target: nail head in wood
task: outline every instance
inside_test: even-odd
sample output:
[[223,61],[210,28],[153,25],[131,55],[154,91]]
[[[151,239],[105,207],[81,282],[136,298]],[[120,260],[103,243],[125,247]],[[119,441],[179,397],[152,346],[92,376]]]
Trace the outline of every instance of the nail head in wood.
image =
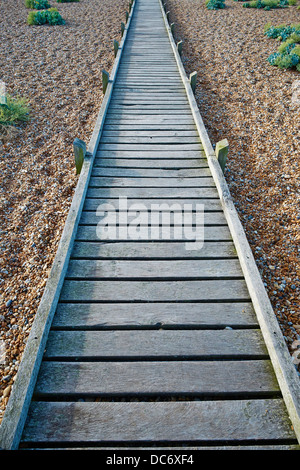
[[74,143],[73,141],[73,146],[75,158],[76,174],[80,174],[84,160],[86,153],[86,143],[78,138],[75,138]]
[[197,72],[195,71],[190,74],[189,79],[190,84],[193,91],[194,92],[195,92],[197,77]]
[[103,94],[105,94],[109,80],[109,73],[104,70],[102,70],[102,82]]
[[220,140],[222,141],[217,142],[215,152],[220,165],[223,172],[224,172],[227,158],[229,148],[229,144],[227,139]]

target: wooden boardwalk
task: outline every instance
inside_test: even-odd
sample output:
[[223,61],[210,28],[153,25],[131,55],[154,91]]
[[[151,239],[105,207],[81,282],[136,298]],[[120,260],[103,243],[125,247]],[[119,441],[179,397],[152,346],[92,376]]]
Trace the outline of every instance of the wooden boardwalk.
[[[249,448],[295,449],[297,440],[249,290],[217,187],[207,160],[166,27],[164,14],[158,0],[137,0],[135,5],[83,204],[70,258],[48,337],[18,448],[145,448],[149,447],[214,449]],[[204,246],[200,249],[188,251],[184,237],[169,238],[164,225],[157,222],[152,239],[141,226],[141,238],[137,240],[116,235],[114,240],[99,240],[99,206],[106,203],[112,216],[121,196],[127,199],[127,205],[142,204],[141,213],[151,210],[153,204],[165,204],[165,211],[175,203],[178,214],[184,204],[188,205],[191,223],[195,223],[196,204],[204,206]],[[129,227],[121,208],[117,214],[119,227]]]

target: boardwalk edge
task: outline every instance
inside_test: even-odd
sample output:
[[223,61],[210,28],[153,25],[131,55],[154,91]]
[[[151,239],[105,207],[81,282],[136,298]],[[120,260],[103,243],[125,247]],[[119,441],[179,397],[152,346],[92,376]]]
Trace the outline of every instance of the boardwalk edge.
[[11,393],[0,427],[0,449],[7,450],[14,450],[18,448],[33,392],[51,324],[53,319],[63,283],[73,245],[76,231],[79,222],[86,193],[104,122],[124,46],[134,11],[136,0],[134,0],[124,31],[114,63],[107,87],[87,150],[87,155],[84,160],[71,205],[52,267],[46,283],[45,289],[32,326]]
[[252,252],[234,204],[226,181],[204,124],[193,92],[174,39],[171,30],[163,5],[162,0],[159,1],[169,38],[192,111],[195,122],[214,181],[216,185],[224,212],[237,252],[248,289],[261,330],[289,415],[296,436],[300,444],[300,381],[289,352],[275,314],[263,283]]

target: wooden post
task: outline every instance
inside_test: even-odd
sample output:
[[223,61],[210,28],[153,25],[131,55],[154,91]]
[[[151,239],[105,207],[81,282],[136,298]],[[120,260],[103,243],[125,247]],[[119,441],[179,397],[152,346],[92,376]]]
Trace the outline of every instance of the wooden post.
[[173,33],[174,35],[174,29],[175,23],[171,23],[170,27],[172,35]]
[[180,56],[181,56],[182,52],[183,41],[182,40],[178,42],[177,45],[177,49]]
[[0,80],[0,106],[6,107],[7,109],[7,100],[6,87],[4,82]]
[[167,11],[166,14],[167,19],[169,22],[169,17],[170,11]]
[[229,144],[227,139],[220,140],[222,141],[217,142],[215,152],[220,165],[223,172],[224,173],[227,157],[229,148]]
[[81,170],[84,160],[84,158],[86,154],[86,143],[78,138],[75,138],[74,143],[73,141],[73,146],[75,158],[76,173],[80,175]]
[[128,21],[129,15],[128,11],[125,12],[126,18],[126,24]]
[[102,70],[102,80],[103,94],[105,94],[109,80],[109,73],[104,70]]
[[118,52],[119,46],[119,42],[116,40],[115,39],[113,43],[114,45],[114,57],[116,57]]
[[197,73],[195,70],[194,72],[190,74],[189,79],[190,84],[193,91],[194,92],[195,92],[197,77]]
[[163,7],[166,12],[167,3],[166,5],[166,3],[163,3]]
[[125,29],[125,25],[122,21],[121,23],[121,35],[123,36]]

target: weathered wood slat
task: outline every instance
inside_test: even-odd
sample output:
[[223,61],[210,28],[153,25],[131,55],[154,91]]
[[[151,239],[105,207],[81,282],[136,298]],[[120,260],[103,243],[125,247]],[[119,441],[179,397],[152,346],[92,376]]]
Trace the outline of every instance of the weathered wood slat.
[[108,159],[117,158],[130,158],[135,159],[139,158],[147,160],[158,159],[164,160],[167,159],[200,159],[204,157],[204,156],[200,148],[197,152],[197,150],[184,150],[180,148],[175,148],[172,150],[163,149],[159,149],[156,147],[148,150],[140,151],[137,145],[137,149],[125,150],[109,150],[99,149],[96,155],[96,158],[110,158]]
[[111,168],[103,167],[101,168],[95,167],[92,172],[92,176],[103,177],[116,177],[120,178],[123,177],[128,178],[141,177],[154,178],[152,177],[161,178],[178,178],[201,177],[210,177],[210,172],[208,168],[195,168],[176,170],[168,169],[170,170],[157,168],[158,169],[148,168],[143,168],[139,169],[135,168]]
[[[80,225],[95,225],[102,223],[108,226],[118,224],[118,226],[129,226],[137,220],[136,217],[143,213],[143,219],[140,220],[138,225],[142,227],[150,223],[154,224],[153,220],[157,225],[175,227],[182,227],[182,233],[184,230],[184,226],[201,225],[197,220],[198,214],[184,209],[182,205],[177,203],[170,206],[170,211],[159,204],[157,204],[158,208],[155,209],[155,203],[152,204],[152,210],[149,212],[146,208],[143,203],[138,203],[134,206],[129,206],[127,203],[128,209],[122,219],[120,213],[117,214],[119,204],[112,201],[109,208],[100,205],[98,214],[97,216],[97,211],[84,211],[81,216]],[[203,225],[227,225],[223,212],[203,212]],[[171,213],[172,207],[178,210]],[[160,206],[164,210],[158,210]],[[106,220],[108,216],[110,216],[110,220]],[[194,211],[196,208],[196,203],[194,206]],[[181,209],[182,213],[178,211]]]
[[66,274],[66,279],[126,279],[130,278],[147,279],[191,279],[225,278],[229,279],[242,278],[243,276],[238,260],[227,259],[223,260],[182,260],[160,261],[148,260],[144,261],[130,260],[70,260],[68,270]]
[[104,302],[108,301],[121,302],[126,301],[130,302],[141,301],[147,302],[151,301],[155,302],[182,301],[232,301],[236,300],[241,301],[246,301],[250,300],[248,291],[244,280],[234,280],[174,281],[87,281],[80,281],[66,280],[62,289],[60,300],[66,302],[71,302],[75,301],[84,302]]
[[185,242],[172,242],[168,243],[150,242],[143,242],[137,243],[129,241],[127,242],[102,242],[98,243],[92,242],[75,242],[72,253],[72,258],[103,259],[128,259],[132,258],[149,259],[201,259],[209,259],[236,258],[236,252],[234,246],[231,242],[221,242],[217,243],[211,242],[205,242],[201,250],[190,251],[186,249]]
[[134,136],[136,137],[130,136],[105,136],[101,139],[102,144],[121,142],[124,144],[151,144],[155,145],[160,144],[181,144],[179,145],[186,144],[200,144],[200,141],[198,137],[189,136],[185,138],[180,136],[178,137],[152,136],[150,130],[147,136]]
[[270,361],[263,360],[257,361],[244,361],[174,361],[170,362],[160,361],[138,362],[82,362],[78,363],[43,361],[35,391],[36,400],[41,395],[48,398],[57,395],[85,395],[104,396],[152,394],[165,395],[173,395],[180,394],[184,396],[192,394],[207,397],[217,396],[248,395],[255,394],[262,397],[266,394],[273,395],[280,391]]
[[[155,199],[147,198],[143,198],[136,199],[128,198],[127,203],[128,207],[138,204],[142,212],[142,207],[148,211],[154,210],[158,203],[160,208],[167,207],[171,208],[174,212],[178,211],[177,207],[180,206],[180,211],[184,208],[190,208],[195,211],[197,202],[199,204],[203,204],[205,211],[222,211],[222,207],[220,201],[217,199],[181,199],[175,202],[174,199],[163,198],[158,201]],[[111,204],[119,210],[118,204],[118,200],[110,198],[102,199],[93,198],[93,199],[86,198],[85,201],[83,210],[88,211],[96,211],[99,205],[104,203]]]
[[89,186],[90,188],[105,187],[111,188],[116,187],[123,188],[121,187],[130,188],[140,187],[145,188],[149,187],[152,188],[172,188],[187,187],[194,188],[211,187],[215,187],[212,177],[179,178],[146,178],[148,177],[140,178],[138,177],[134,178],[126,177],[122,178],[104,177],[97,177],[91,176]]
[[228,358],[267,358],[267,351],[260,331],[255,329],[227,330],[167,330],[163,329],[153,330],[125,330],[77,331],[50,331],[44,357],[48,359],[54,358],[64,360],[70,358],[81,360],[91,358],[101,360],[106,358],[115,359],[130,359],[147,360],[163,358],[173,359],[180,358],[203,358],[207,359]]
[[83,328],[87,329],[92,328],[128,328],[167,327],[180,328],[184,327],[195,328],[222,328],[229,327],[258,328],[258,323],[251,302],[215,303],[194,303],[190,302],[184,303],[150,303],[82,303],[78,304],[74,303],[59,303],[56,314],[53,321],[53,327],[65,329]]
[[149,188],[141,187],[121,187],[102,188],[90,187],[87,192],[87,197],[98,198],[103,198],[112,197],[116,198],[120,197],[137,198],[176,198],[180,201],[180,198],[217,198],[217,189],[210,187],[205,187],[199,188],[191,187],[187,188],[183,187],[176,188],[176,187],[171,188],[165,187],[147,187]]
[[199,226],[196,228],[185,226],[184,230],[179,231],[172,227],[169,228],[156,225],[148,226],[150,227],[141,226],[140,233],[138,227],[133,224],[132,227],[132,232],[123,229],[116,225],[116,230],[111,229],[108,236],[106,234],[109,229],[100,225],[99,227],[94,226],[82,225],[78,227],[76,238],[77,241],[105,241],[109,240],[120,241],[128,240],[137,241],[162,241],[166,242],[183,241],[186,243],[191,243],[189,250],[194,251],[196,250],[192,248],[197,233],[198,235],[198,240],[203,235],[204,243],[199,244],[197,249],[201,249],[203,245],[206,241],[216,241],[218,242],[231,241],[232,237],[227,226]]
[[[145,131],[146,130],[115,130],[110,126],[105,126],[105,129],[102,134],[102,138],[111,137],[149,137],[149,130]],[[198,137],[195,130],[172,130],[174,131],[159,129],[161,130],[153,130],[151,133],[152,138],[162,137],[165,138],[175,137],[179,138],[184,137]]]
[[254,400],[178,402],[116,403],[108,402],[98,403],[55,403],[33,402],[23,437],[23,442],[65,442],[84,443],[127,442],[209,442],[224,443],[252,441],[293,441],[294,437],[284,405],[281,399],[267,400]]
[[147,159],[139,158],[141,159],[127,158],[108,158],[101,155],[101,158],[96,158],[94,164],[93,169],[110,167],[127,168],[133,168],[164,169],[168,170],[172,169],[177,171],[178,169],[178,174],[188,168],[199,169],[208,168],[207,160],[203,158],[185,159],[175,159],[177,158],[169,159],[163,159],[161,158],[157,159],[153,158],[151,159]]

